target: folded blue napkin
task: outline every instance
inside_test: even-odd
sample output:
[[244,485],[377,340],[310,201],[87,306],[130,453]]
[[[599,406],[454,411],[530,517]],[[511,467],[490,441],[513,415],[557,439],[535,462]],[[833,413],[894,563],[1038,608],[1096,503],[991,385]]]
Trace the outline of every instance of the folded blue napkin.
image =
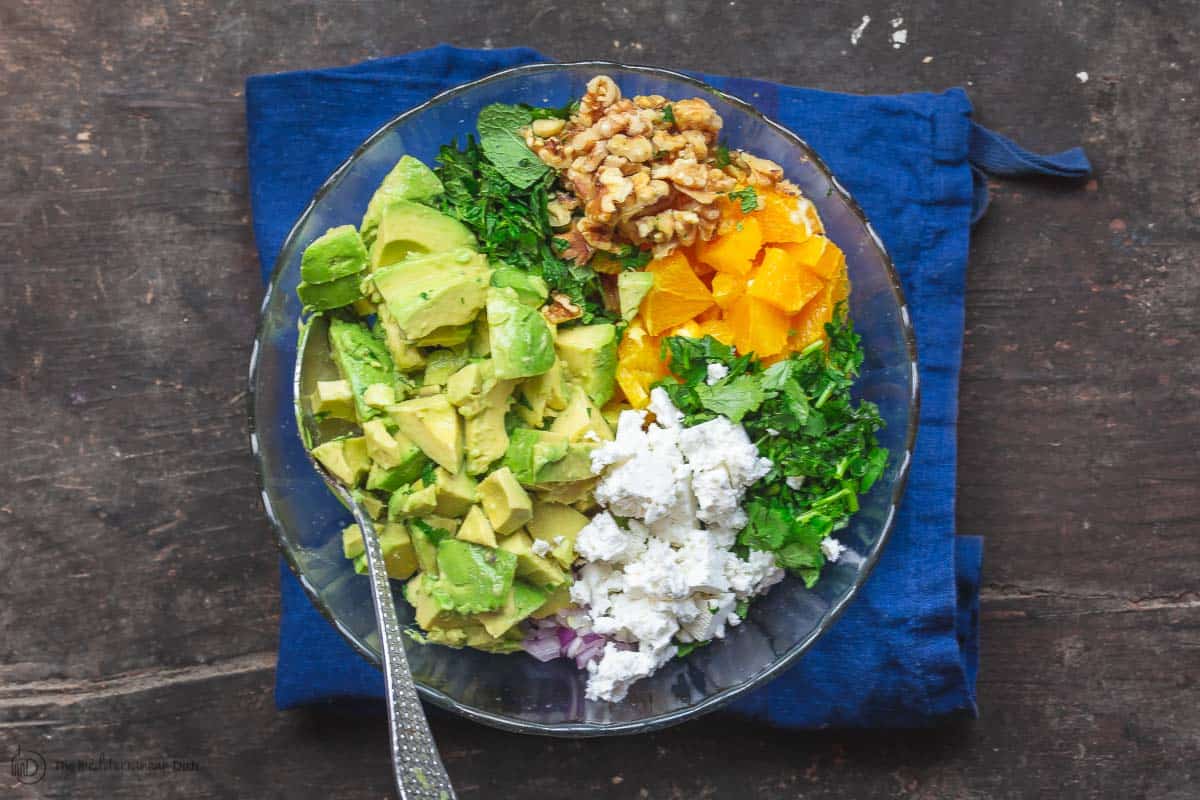
[[[836,624],[791,671],[732,705],[726,712],[785,727],[919,727],[952,715],[974,716],[978,642],[978,598],[982,540],[954,535],[957,393],[963,329],[964,285],[970,226],[986,209],[986,185],[981,172],[1009,175],[1038,174],[1077,178],[1089,173],[1087,158],[1077,149],[1046,158],[1032,154],[971,122],[971,105],[962,90],[882,97],[834,94],[745,79],[699,76],[715,86],[747,100],[807,140],[860,203],[884,241],[901,276],[914,319],[919,350],[922,401],[919,434],[907,492],[893,535],[870,579]],[[394,116],[445,89],[507,67],[548,59],[529,49],[479,51],[442,47],[341,68],[251,77],[246,91],[251,194],[256,238],[264,277],[268,275],[287,233],[319,185],[373,131]],[[293,576],[283,566],[281,636],[276,685],[277,706],[287,708],[333,699],[383,697],[382,673],[355,653],[316,611]]]

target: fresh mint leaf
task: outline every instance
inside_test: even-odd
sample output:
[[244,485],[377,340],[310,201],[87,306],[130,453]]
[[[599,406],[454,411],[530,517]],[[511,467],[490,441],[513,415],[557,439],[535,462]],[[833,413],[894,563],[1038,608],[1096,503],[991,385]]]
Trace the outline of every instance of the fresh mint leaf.
[[529,110],[520,106],[500,104],[492,104],[481,110],[477,122],[481,146],[486,157],[506,180],[519,189],[528,187],[547,174],[550,168],[527,147],[519,131],[532,122],[533,116]]
[[765,399],[760,376],[742,375],[736,378],[726,378],[711,386],[706,383],[697,384],[694,390],[700,402],[706,409],[727,417],[734,422],[740,422],[749,413],[757,410]]
[[727,193],[730,199],[739,201],[742,213],[750,213],[756,210],[759,206],[759,202],[757,194],[753,187],[748,186],[742,189]]

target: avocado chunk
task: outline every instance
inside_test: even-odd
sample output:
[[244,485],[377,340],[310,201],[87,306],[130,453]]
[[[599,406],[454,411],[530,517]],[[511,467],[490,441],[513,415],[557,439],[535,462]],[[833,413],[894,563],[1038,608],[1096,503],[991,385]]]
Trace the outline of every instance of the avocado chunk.
[[398,262],[414,255],[446,252],[463,248],[474,249],[477,243],[475,237],[462,223],[428,206],[405,200],[395,200],[387,204],[382,213],[370,251],[370,266],[373,271]]
[[[379,499],[376,495],[369,491],[354,490],[353,494],[354,500],[360,504],[370,519],[378,521],[384,516],[385,503]],[[368,473],[368,482],[370,479],[370,473]]]
[[443,608],[465,614],[471,614],[496,610],[502,607],[512,587],[518,558],[514,553],[486,547],[457,539],[446,538],[437,543],[438,580],[430,587],[431,596]]
[[311,311],[319,311],[330,310],[350,305],[363,298],[362,274],[353,274],[327,283],[313,284],[302,281],[297,285],[297,294],[305,309]]
[[567,385],[563,371],[561,362],[556,358],[550,369],[540,375],[526,379],[520,385],[520,393],[525,402],[517,407],[524,421],[532,428],[543,428],[547,409],[560,410],[566,406]]
[[341,536],[343,556],[347,559],[352,560],[364,554],[364,547],[360,527],[356,524],[351,524],[342,529]]
[[[407,581],[404,587],[405,599],[414,607],[416,623],[427,633],[437,629],[461,629],[468,623],[467,618],[453,611],[442,608],[432,595],[432,589],[437,583],[436,565],[433,572],[428,571],[422,566],[421,573],[411,580]],[[451,646],[462,646],[465,642],[465,635],[459,644]]]
[[480,412],[465,419],[464,428],[466,447],[466,471],[473,475],[484,473],[493,462],[503,457],[509,445],[509,438],[505,422],[515,382],[510,380],[497,381],[482,399]]
[[388,408],[388,414],[397,424],[401,433],[419,447],[427,456],[452,473],[458,473],[463,455],[463,433],[459,415],[443,393],[434,396],[414,398]]
[[310,399],[311,412],[315,415],[323,415],[327,417],[352,421],[357,421],[355,409],[353,392],[349,382],[343,379],[334,381],[318,381],[315,389]]
[[[381,526],[377,531],[389,578],[401,580],[409,578],[418,568],[414,549],[407,529],[400,523],[390,522]],[[360,527],[355,523],[342,530],[343,554],[349,559],[355,560],[365,556],[364,544]],[[365,572],[365,557],[363,567]]]
[[591,441],[596,442],[613,440],[613,432],[601,412],[582,389],[576,385],[570,384],[570,400],[566,408],[555,419],[549,430],[563,435],[571,442]]
[[526,529],[533,538],[544,541],[552,547],[551,554],[563,569],[569,569],[575,560],[574,544],[579,531],[588,524],[588,517],[568,505],[539,501],[534,503],[532,519],[526,524]]
[[396,379],[393,363],[385,343],[376,338],[370,330],[358,323],[335,318],[329,321],[329,339],[331,354],[341,374],[349,383],[353,392],[357,412],[360,420],[367,420],[380,413],[365,402],[362,396],[369,387],[376,384],[395,385]]
[[473,324],[472,333],[467,342],[468,352],[472,357],[481,358],[490,356],[490,333],[485,314],[478,316]]
[[464,471],[460,470],[457,474],[451,473],[439,466],[436,471],[435,486],[437,495],[436,510],[439,515],[455,518],[463,517],[476,501],[476,481]]
[[419,569],[422,573],[436,577],[438,573],[437,556],[437,543],[453,535],[449,529],[433,523],[427,519],[413,519],[409,524],[409,531]]
[[373,462],[367,484],[368,490],[394,491],[420,477],[429,460],[418,447],[401,434],[389,434],[382,420],[375,419],[363,424],[363,428],[369,454]]
[[513,474],[521,484],[529,486],[537,484],[539,474],[543,467],[565,457],[568,450],[568,438],[562,434],[525,428],[517,428],[510,433],[510,441],[503,463]]
[[385,177],[369,202],[360,226],[363,241],[368,247],[373,243],[385,208],[395,201],[404,200],[427,205],[444,192],[443,186],[433,170],[414,157],[406,155],[401,157]]
[[494,637],[499,637],[542,606],[548,597],[548,592],[520,581],[514,581],[502,607],[495,611],[481,614],[477,618],[488,633]]
[[549,324],[536,308],[523,303],[515,290],[507,287],[493,287],[487,291],[487,320],[489,328],[489,344],[497,378],[503,379],[527,377],[544,373],[552,367],[555,361],[554,337]]
[[548,286],[543,278],[533,275],[514,267],[502,266],[494,271],[491,278],[491,287],[512,288],[522,302],[533,307],[540,307],[547,299],[549,292]]
[[585,442],[583,443],[572,443],[568,445],[566,454],[560,459],[546,465],[539,470],[537,477],[539,485],[545,484],[580,481],[594,477],[591,465],[591,453],[595,448],[595,444]]
[[447,397],[464,417],[472,417],[486,410],[486,396],[496,384],[492,361],[484,361],[468,363],[452,375],[445,381]]
[[408,341],[418,340],[443,327],[464,325],[471,322],[486,304],[490,269],[484,256],[466,249],[410,257],[399,263],[377,270],[371,278],[389,312]]
[[391,385],[379,383],[381,384],[373,384],[367,387],[363,394],[363,401],[369,406],[376,409],[382,409],[387,406],[395,404],[397,400],[395,388]]
[[456,534],[457,538],[484,546],[497,547],[497,541],[494,529],[480,506],[472,505],[466,514]]
[[455,325],[439,327],[429,334],[414,342],[419,347],[455,347],[464,343],[470,338],[473,330],[473,325],[469,323],[464,325]]
[[589,511],[595,504],[593,493],[598,477],[581,480],[541,484],[535,488],[538,498],[543,501],[570,505],[581,511]]
[[339,481],[351,488],[357,486],[368,473],[371,462],[367,452],[366,443],[364,437],[352,437],[325,442],[311,451],[315,459]]
[[351,225],[345,225],[329,229],[304,250],[301,260],[301,279],[310,284],[323,284],[360,273],[366,269],[368,261],[368,254],[365,246],[356,229]]
[[534,553],[532,549],[532,540],[527,532],[520,530],[505,538],[499,545],[501,550],[510,552],[516,556],[516,574],[536,586],[554,588],[567,582],[566,574],[557,564]]
[[397,520],[413,517],[421,517],[436,511],[437,501],[436,486],[423,486],[418,482],[395,490],[389,499],[388,506],[388,519]]
[[571,605],[570,590],[568,582],[564,584],[554,589],[547,597],[543,605],[530,614],[530,619],[544,619]]
[[408,341],[405,337],[399,326],[391,316],[385,305],[381,305],[376,308],[377,320],[375,332],[378,338],[381,333],[398,372],[405,373],[411,372],[425,365],[425,359],[415,344]]
[[511,471],[505,466],[488,475],[478,486],[478,492],[483,509],[496,532],[502,535],[516,531],[532,517],[532,502]]
[[649,272],[627,271],[619,274],[617,279],[619,307],[622,318],[627,322],[637,315],[642,301],[654,285],[654,274]]
[[582,325],[560,331],[557,338],[556,348],[569,378],[580,385],[597,406],[602,406],[611,398],[614,388],[617,357],[617,340],[615,326],[609,323]]
[[432,350],[427,356],[425,370],[422,377],[422,386],[445,386],[448,382],[449,378],[464,366],[468,360],[467,356],[460,350],[442,349]]

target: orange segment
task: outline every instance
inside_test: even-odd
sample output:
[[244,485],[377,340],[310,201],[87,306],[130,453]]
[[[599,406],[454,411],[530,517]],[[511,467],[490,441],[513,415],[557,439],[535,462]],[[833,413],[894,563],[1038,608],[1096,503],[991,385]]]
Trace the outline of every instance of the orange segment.
[[762,245],[762,233],[757,219],[753,216],[746,216],[728,232],[708,242],[698,242],[695,248],[697,258],[720,272],[725,272],[743,276],[749,273],[754,259]]
[[747,295],[738,300],[731,308],[728,319],[732,329],[735,345],[741,354],[753,352],[761,358],[779,353],[787,346],[788,334],[791,322],[787,315],[772,305],[758,298]]
[[703,323],[714,320],[720,320],[722,317],[722,309],[718,306],[714,306],[696,317],[696,322]]
[[839,270],[845,269],[845,257],[841,250],[824,236],[816,235],[799,244],[782,245],[798,262],[806,266],[820,277],[826,280],[832,279]]
[[616,371],[616,382],[627,400],[634,408],[643,408],[649,403],[649,386],[660,377],[640,370],[635,370],[618,364]]
[[726,345],[732,345],[734,342],[734,338],[732,325],[729,320],[723,319],[714,319],[702,323],[700,327],[700,332],[702,336],[711,336]]
[[746,291],[746,279],[732,273],[721,272],[716,274],[713,279],[713,299],[721,309],[728,310],[732,305]]
[[791,318],[791,327],[793,332],[789,338],[788,345],[795,350],[799,350],[825,336],[825,324],[832,321],[832,313],[834,305],[831,285],[827,285],[822,291],[807,304],[801,312]]
[[820,292],[825,283],[781,248],[765,247],[762,265],[753,273],[752,280],[748,282],[747,294],[765,301],[786,312],[793,313],[800,311],[806,303]]
[[770,243],[796,243],[803,242],[820,229],[818,221],[815,227],[812,221],[815,217],[815,210],[807,199],[774,192],[760,194],[760,209],[753,215],[759,220],[763,241]]
[[713,302],[712,294],[696,275],[685,255],[677,251],[648,265],[647,270],[654,275],[655,284],[644,300],[640,310],[648,332],[653,335],[688,321],[712,306]]
[[683,324],[668,330],[665,336],[679,336],[696,339],[703,336],[701,331],[702,325],[693,319]]
[[618,363],[630,369],[651,372],[661,371],[665,376],[666,370],[660,359],[660,338],[648,335],[641,318],[637,317],[629,325],[618,347]]

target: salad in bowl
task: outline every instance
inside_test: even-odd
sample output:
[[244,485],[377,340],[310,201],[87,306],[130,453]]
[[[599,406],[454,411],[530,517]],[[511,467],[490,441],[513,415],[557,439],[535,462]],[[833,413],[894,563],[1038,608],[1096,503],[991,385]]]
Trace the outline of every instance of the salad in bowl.
[[[611,76],[596,74],[582,95],[563,107],[492,102],[478,112],[473,136],[445,143],[429,163],[406,154],[393,164],[360,212],[307,242],[294,289],[308,319],[323,317],[337,374],[300,399],[318,420],[340,421],[345,433],[312,448],[312,456],[347,486],[376,522],[389,570],[413,609],[410,637],[431,647],[468,648],[545,662],[565,658],[585,672],[587,700],[619,704],[635,684],[740,626],[755,602],[790,573],[810,589],[847,549],[840,539],[865,495],[889,468],[889,452],[877,439],[885,423],[875,403],[851,396],[865,353],[848,311],[852,291],[845,254],[827,233],[816,207],[775,161],[724,142],[722,115],[704,98],[625,93]],[[342,555],[364,572],[362,533],[352,524],[341,532]]]

